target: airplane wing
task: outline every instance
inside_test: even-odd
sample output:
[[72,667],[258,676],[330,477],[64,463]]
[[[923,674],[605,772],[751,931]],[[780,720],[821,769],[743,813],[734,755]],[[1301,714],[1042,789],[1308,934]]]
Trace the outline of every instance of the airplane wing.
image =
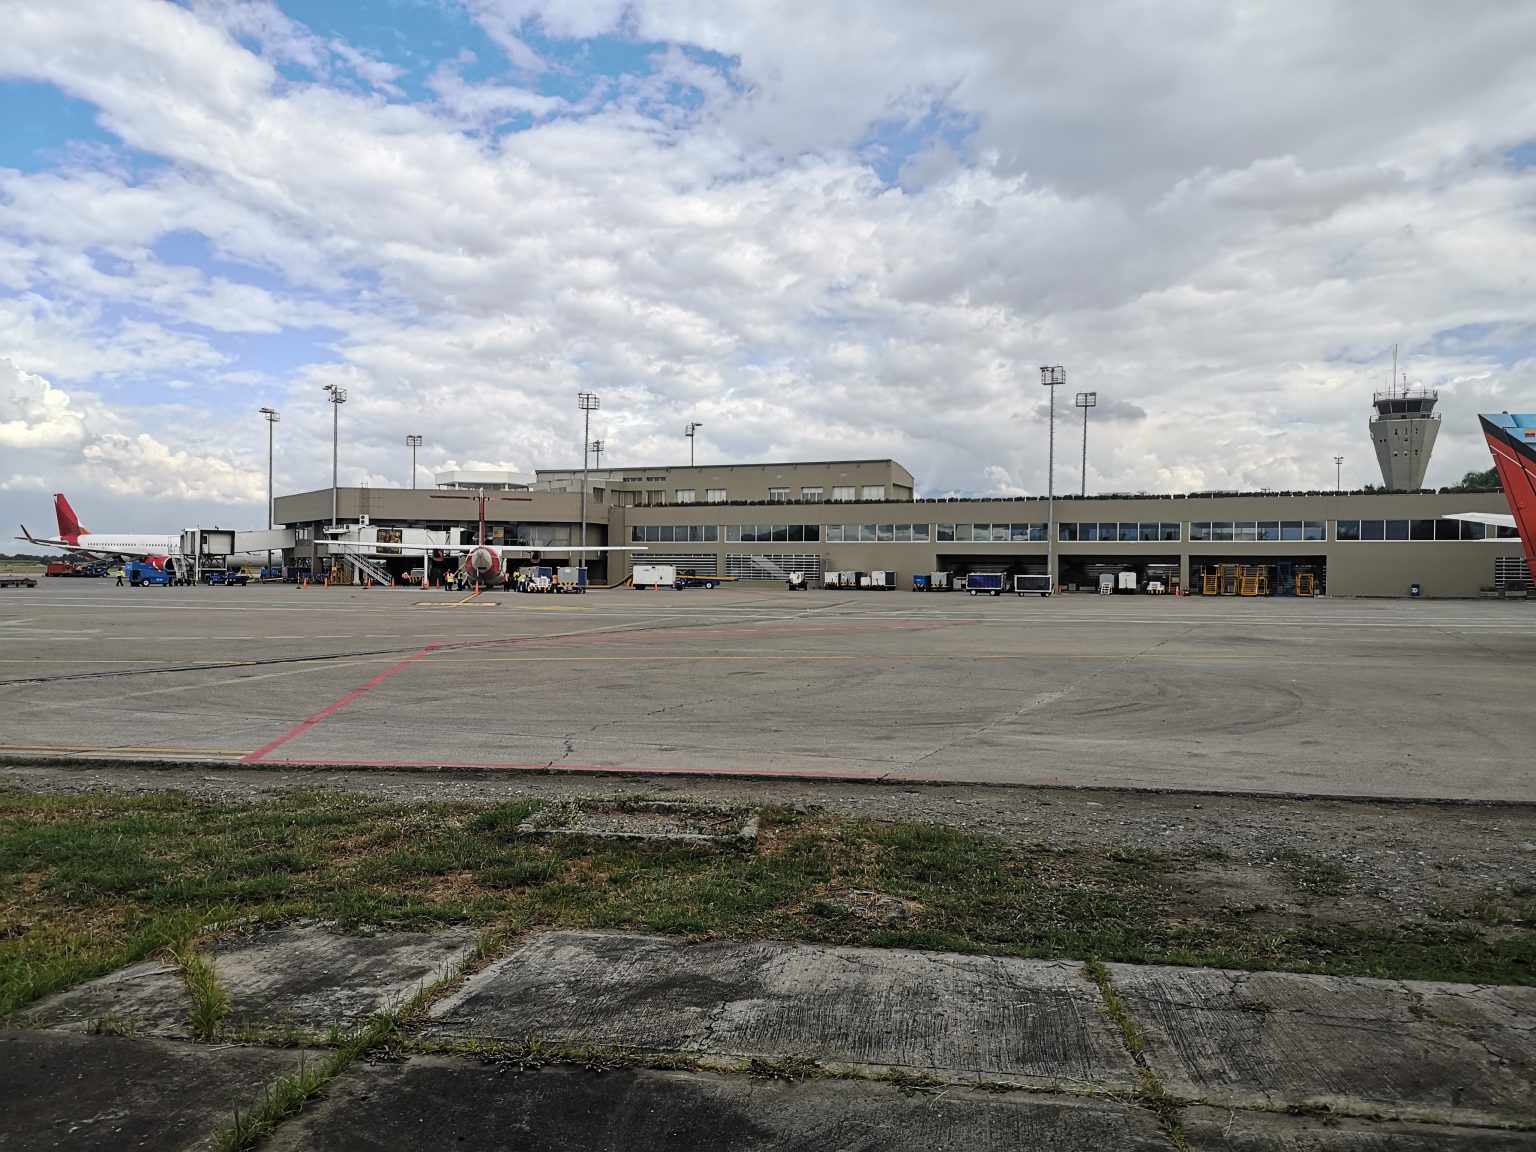
[[1445,515],[1439,518],[1481,523],[1486,525],[1504,527],[1512,529],[1516,527],[1515,517],[1511,514],[1487,513],[1463,513]]

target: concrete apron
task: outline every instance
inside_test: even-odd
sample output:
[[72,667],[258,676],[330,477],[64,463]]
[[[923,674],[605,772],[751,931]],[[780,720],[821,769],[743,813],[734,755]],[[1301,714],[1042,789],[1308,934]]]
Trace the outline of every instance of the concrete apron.
[[[1505,1127],[1536,1124],[1531,1046],[1536,990],[1110,965],[1110,981],[1146,1043],[1139,1067],[1082,964],[762,942],[686,942],[617,933],[551,932],[528,940],[435,1005],[421,1038],[441,1051],[396,1063],[356,1066],[279,1130],[275,1148],[843,1148],[1169,1148],[1170,1116],[1195,1148],[1248,1150],[1536,1149],[1536,1134]],[[145,963],[41,1002],[29,1015],[36,1030],[0,1032],[0,1080],[9,1083],[0,1147],[195,1147],[300,1060],[293,1050],[184,1043],[155,1037],[81,1036],[78,1030],[108,1014],[164,1036],[185,1036],[189,1002],[174,970]],[[234,1006],[228,1023],[260,1032],[353,1025],[461,966],[474,942],[467,932],[336,936],[318,925],[297,925],[220,942],[213,951],[219,979]],[[688,1071],[622,1067],[624,1052],[676,1053]],[[1178,1101],[1161,1118],[1132,1095],[1151,1075]],[[572,1055],[587,1048],[586,1068],[528,1056],[530,1037]]]

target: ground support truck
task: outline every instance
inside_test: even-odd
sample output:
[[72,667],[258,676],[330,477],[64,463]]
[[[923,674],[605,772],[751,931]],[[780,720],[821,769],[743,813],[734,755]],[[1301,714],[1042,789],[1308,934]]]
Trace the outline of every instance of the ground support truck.
[[143,562],[132,562],[125,565],[125,572],[129,585],[134,587],[151,586],[171,586],[175,575],[165,567]]
[[13,587],[25,587],[34,588],[38,585],[36,579],[30,575],[19,573],[0,572],[0,588]]

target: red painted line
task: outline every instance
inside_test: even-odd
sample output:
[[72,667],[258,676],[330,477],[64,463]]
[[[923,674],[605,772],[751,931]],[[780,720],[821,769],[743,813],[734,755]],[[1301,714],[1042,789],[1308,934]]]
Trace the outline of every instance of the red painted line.
[[[941,783],[941,778],[918,776],[892,776],[899,768],[878,772],[824,772],[746,768],[740,769],[723,769],[572,764],[428,761],[418,762],[404,761],[289,759],[262,760],[265,766],[304,767],[340,767],[394,769],[456,769],[534,772],[551,774],[564,772],[627,775],[691,775],[705,777],[728,776],[768,777],[828,781],[874,781],[890,779],[902,783]],[[255,762],[250,758],[242,763]]]
[[248,764],[260,762],[270,753],[335,713],[370,690],[397,673],[410,664],[438,648],[440,643],[435,642],[380,673],[361,686],[342,697],[288,731],[281,736],[242,759],[240,763]]

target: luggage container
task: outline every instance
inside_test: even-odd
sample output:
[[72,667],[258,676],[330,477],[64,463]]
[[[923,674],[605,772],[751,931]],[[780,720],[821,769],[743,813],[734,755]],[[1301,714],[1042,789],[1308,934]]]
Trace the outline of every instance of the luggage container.
[[1053,593],[1051,578],[1048,574],[1020,574],[1014,576],[1014,591],[1018,596],[1033,595],[1048,597]]
[[929,574],[917,573],[912,577],[913,585],[913,591],[920,591],[925,592],[930,590]]
[[869,580],[869,587],[878,590],[894,590],[896,586],[897,574],[894,570],[883,570],[871,572]]
[[1116,579],[1112,573],[1101,573],[1099,577],[1098,592],[1101,595],[1114,595]]
[[1120,591],[1136,592],[1139,587],[1139,581],[1138,574],[1134,571],[1121,571],[1118,575],[1118,587]]
[[983,593],[993,596],[1000,596],[1004,589],[1004,575],[1000,573],[971,573],[965,577],[965,589],[969,594],[974,596]]
[[951,574],[947,571],[937,571],[929,574],[929,588],[933,591],[950,591],[954,586]]
[[579,594],[585,592],[587,587],[587,569],[579,566],[559,566],[555,574],[555,592]]

